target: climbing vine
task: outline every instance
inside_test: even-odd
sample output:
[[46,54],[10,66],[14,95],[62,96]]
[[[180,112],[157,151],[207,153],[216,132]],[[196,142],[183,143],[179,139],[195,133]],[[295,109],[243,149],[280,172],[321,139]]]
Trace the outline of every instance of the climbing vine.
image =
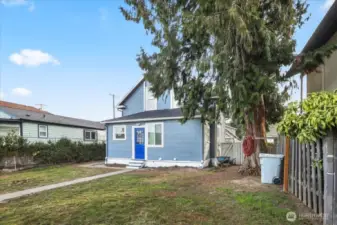
[[323,92],[311,93],[302,103],[296,102],[290,103],[287,107],[282,120],[278,125],[278,130],[280,133],[290,137],[299,139],[300,142],[311,142],[316,140],[326,135],[328,130],[337,127],[337,90],[333,92]]

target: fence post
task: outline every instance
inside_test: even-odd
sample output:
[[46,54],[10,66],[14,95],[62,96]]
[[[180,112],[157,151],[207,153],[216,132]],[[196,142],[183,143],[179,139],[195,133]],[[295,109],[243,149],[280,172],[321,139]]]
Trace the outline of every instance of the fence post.
[[289,155],[290,141],[289,137],[286,137],[286,142],[284,152],[284,169],[283,174],[284,172],[283,181],[283,190],[284,192],[288,192],[289,170]]
[[334,193],[333,195],[334,187],[334,180],[333,161],[334,157],[333,152],[333,132],[329,131],[327,136],[323,139],[323,155],[324,177],[324,218],[323,216],[324,225],[328,225],[333,224],[333,211],[334,211],[333,207]]

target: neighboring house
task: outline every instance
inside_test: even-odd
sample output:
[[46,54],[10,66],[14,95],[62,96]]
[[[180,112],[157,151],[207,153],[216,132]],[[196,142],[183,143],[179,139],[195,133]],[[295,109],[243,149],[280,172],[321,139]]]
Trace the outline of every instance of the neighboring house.
[[73,141],[82,141],[86,143],[90,143],[94,141],[105,141],[105,128],[103,124],[96,122],[86,120],[78,119],[56,115],[33,107],[2,101],[0,101],[0,136],[5,136],[9,132],[14,131],[19,135],[31,142],[39,142],[56,141],[62,138],[67,138]]
[[114,119],[103,121],[106,125],[107,129],[107,149],[106,164],[129,164],[129,166],[146,166],[150,167],[171,166],[205,167],[209,165],[210,159],[215,157],[216,141],[216,132],[215,125],[211,126],[201,123],[201,119],[198,115],[183,124],[178,120],[183,118],[182,112],[174,98],[173,90],[156,99],[149,90],[150,84],[143,79],[141,79],[122,100],[118,105],[117,108],[122,111],[122,117]]
[[[314,32],[309,40],[306,44],[301,53],[305,53],[316,50],[326,45],[337,44],[337,1],[335,1],[323,19]],[[337,89],[337,51],[335,51],[330,57],[324,60],[324,64],[320,66],[313,72],[307,75],[307,93],[322,91],[332,91]],[[288,75],[294,75],[299,72],[295,67],[294,64],[290,70]]]

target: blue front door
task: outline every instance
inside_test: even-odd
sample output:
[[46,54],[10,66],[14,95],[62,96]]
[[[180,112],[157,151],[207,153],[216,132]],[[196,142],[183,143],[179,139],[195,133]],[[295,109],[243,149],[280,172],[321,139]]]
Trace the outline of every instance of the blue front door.
[[145,128],[134,128],[134,137],[135,155],[135,159],[144,160],[145,158]]

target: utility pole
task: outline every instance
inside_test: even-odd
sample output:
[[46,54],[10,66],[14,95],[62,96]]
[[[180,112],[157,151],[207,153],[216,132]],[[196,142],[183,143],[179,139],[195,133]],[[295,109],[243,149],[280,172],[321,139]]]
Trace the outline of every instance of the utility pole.
[[109,94],[111,97],[112,95],[113,107],[113,120],[115,117],[115,95],[110,93]]

